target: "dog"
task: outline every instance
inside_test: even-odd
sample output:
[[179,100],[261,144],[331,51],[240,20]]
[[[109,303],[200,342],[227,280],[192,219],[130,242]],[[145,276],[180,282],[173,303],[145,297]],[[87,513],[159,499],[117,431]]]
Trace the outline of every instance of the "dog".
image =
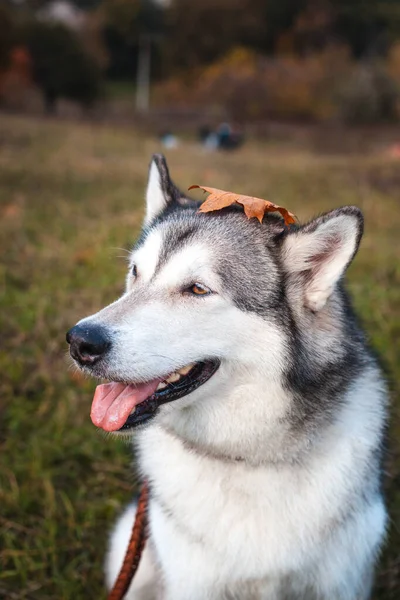
[[[375,563],[384,539],[387,516],[381,489],[382,451],[386,422],[387,390],[382,374],[357,322],[343,284],[344,273],[356,254],[363,232],[363,214],[354,205],[335,209],[305,224],[286,227],[280,217],[267,214],[262,223],[246,217],[238,205],[206,214],[198,213],[199,204],[180,192],[171,180],[164,156],[153,156],[146,195],[146,215],[141,236],[131,253],[125,293],[114,303],[81,321],[66,334],[72,357],[84,372],[111,382],[97,386],[90,415],[97,428],[132,436],[140,474],[150,483],[149,538],[136,576],[125,597],[130,600],[365,600],[370,597]],[[106,583],[111,587],[119,572],[131,532],[135,511],[134,503],[121,515],[111,536],[106,565]]]

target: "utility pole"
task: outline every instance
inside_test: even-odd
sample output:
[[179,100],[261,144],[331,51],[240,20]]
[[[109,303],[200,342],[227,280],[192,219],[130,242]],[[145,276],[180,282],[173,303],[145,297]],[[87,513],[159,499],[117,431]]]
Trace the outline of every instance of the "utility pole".
[[139,36],[139,43],[138,62],[136,82],[136,107],[139,112],[147,112],[149,108],[150,80],[151,56],[151,46],[152,36],[144,34]]

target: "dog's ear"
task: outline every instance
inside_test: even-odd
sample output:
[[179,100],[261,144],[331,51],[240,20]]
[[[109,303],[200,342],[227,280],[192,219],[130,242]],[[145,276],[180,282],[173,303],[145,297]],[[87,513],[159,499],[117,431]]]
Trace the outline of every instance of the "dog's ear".
[[146,193],[146,210],[145,223],[148,224],[158,216],[168,205],[176,200],[179,192],[171,180],[166,160],[162,154],[154,154],[150,164],[148,181]]
[[294,277],[301,280],[304,296],[304,304],[313,311],[319,311],[323,307],[357,251],[363,231],[363,217],[361,212],[357,207],[348,206],[334,210],[319,217],[284,236],[282,240],[282,255],[284,267],[289,277]]

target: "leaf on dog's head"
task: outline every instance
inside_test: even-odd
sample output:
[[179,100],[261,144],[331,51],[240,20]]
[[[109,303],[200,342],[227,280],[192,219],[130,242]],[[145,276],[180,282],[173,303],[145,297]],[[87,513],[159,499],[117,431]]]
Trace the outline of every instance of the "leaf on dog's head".
[[242,195],[214,188],[196,185],[191,185],[188,190],[198,188],[209,194],[208,198],[203,202],[198,211],[204,213],[223,209],[235,203],[241,204],[244,208],[244,212],[248,218],[256,218],[261,222],[266,212],[279,212],[283,217],[285,225],[289,225],[295,222],[295,216],[286,209],[266,200],[250,196]]

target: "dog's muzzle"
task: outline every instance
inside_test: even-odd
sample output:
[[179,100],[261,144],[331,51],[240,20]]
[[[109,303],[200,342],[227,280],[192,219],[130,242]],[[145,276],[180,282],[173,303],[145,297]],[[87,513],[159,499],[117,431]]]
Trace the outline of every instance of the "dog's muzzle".
[[[154,418],[161,405],[177,400],[193,392],[199,387],[205,384],[220,367],[220,359],[212,357],[205,357],[194,363],[177,365],[177,369],[171,372],[163,373],[148,381],[142,381],[110,380],[106,367],[102,369],[101,377],[110,381],[97,386],[92,404],[91,417],[94,424],[106,431],[125,431],[147,422]],[[73,359],[84,369],[98,376],[102,363],[98,365],[102,359],[106,358],[112,346],[110,334],[106,328],[100,325],[82,322],[68,331],[65,338],[70,345],[70,353]]]

